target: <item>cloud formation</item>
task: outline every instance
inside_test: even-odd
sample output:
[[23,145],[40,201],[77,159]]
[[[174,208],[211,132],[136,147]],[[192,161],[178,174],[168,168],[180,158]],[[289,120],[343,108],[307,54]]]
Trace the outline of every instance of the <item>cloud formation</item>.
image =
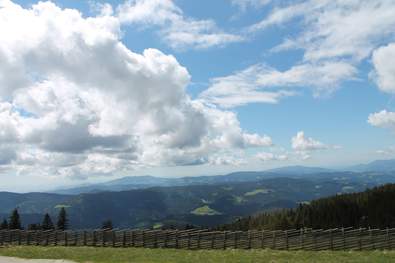
[[307,64],[297,65],[286,71],[279,71],[273,68],[259,64],[251,66],[246,69],[225,77],[220,77],[212,79],[209,88],[200,94],[200,98],[206,102],[215,104],[225,108],[234,107],[251,103],[278,103],[283,97],[293,96],[299,93],[294,88],[310,87],[316,95],[324,92],[328,93],[338,88],[339,83],[345,80],[352,78],[356,72],[355,68],[346,63],[340,62],[326,62],[321,64],[315,65]]
[[245,41],[244,37],[239,34],[228,33],[218,28],[215,22],[209,19],[203,20],[197,20],[185,16],[180,8],[171,0],[130,0],[118,6],[116,15],[122,24],[137,25],[143,27],[147,27],[154,26],[159,27],[159,34],[161,39],[172,48],[177,49],[184,49],[188,48],[199,49],[203,49],[215,46],[223,46],[230,43]]
[[269,152],[260,152],[255,155],[255,157],[258,159],[263,162],[276,161],[284,161],[289,159],[287,158],[289,158],[287,154],[276,154]]
[[231,4],[240,8],[240,10],[244,12],[245,11],[249,8],[259,8],[264,6],[270,3],[272,1],[270,0],[230,0]]
[[[296,1],[278,4],[271,12],[260,21],[248,27],[245,31],[250,38],[271,27],[280,27],[292,23],[298,25],[300,30],[295,36],[285,38],[282,43],[272,48],[272,52],[280,52],[288,50],[303,50],[303,58],[287,69],[281,71],[263,64],[255,64],[228,76],[213,79],[210,88],[202,94],[203,99],[226,108],[252,103],[275,103],[284,97],[297,94],[293,91],[284,93],[286,88],[310,88],[315,96],[328,95],[339,89],[344,81],[354,80],[358,79],[358,65],[373,54],[373,61],[377,74],[376,79],[380,89],[387,92],[393,92],[394,88],[393,84],[394,68],[389,59],[385,60],[384,57],[393,57],[393,46],[391,45],[374,50],[395,37],[395,2],[391,0],[336,1],[330,0],[318,1],[312,0]],[[260,1],[241,1],[239,5],[244,7]]]
[[118,17],[112,15],[111,7],[94,17],[84,17],[78,10],[61,8],[50,2],[40,2],[29,8],[24,8],[8,0],[2,0],[0,4],[0,107],[0,147],[4,150],[0,158],[0,164],[17,173],[35,173],[83,178],[89,176],[127,171],[141,167],[164,165],[187,165],[207,163],[214,163],[226,153],[251,147],[264,147],[272,144],[270,137],[265,135],[251,134],[243,131],[235,113],[210,107],[197,100],[190,99],[185,90],[190,80],[189,72],[172,56],[155,49],[146,49],[141,55],[130,50],[121,41],[121,23]]
[[310,137],[305,137],[305,135],[303,131],[299,131],[291,140],[292,144],[292,148],[297,151],[312,151],[317,150],[328,149],[328,146],[321,142],[314,139]]
[[395,131],[395,112],[391,112],[386,110],[382,110],[382,111],[375,113],[370,114],[368,118],[368,123],[372,125],[377,127],[390,129]]
[[381,47],[375,50],[373,53],[372,59],[375,71],[374,78],[380,90],[391,94],[395,94],[395,64],[392,62],[395,61],[395,43],[391,43],[386,46]]

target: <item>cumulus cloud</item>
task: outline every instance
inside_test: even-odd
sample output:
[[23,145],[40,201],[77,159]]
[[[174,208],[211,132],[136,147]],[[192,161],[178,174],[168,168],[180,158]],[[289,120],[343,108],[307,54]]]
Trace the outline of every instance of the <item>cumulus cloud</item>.
[[186,48],[202,49],[214,46],[222,46],[230,43],[244,41],[244,37],[238,34],[228,33],[218,28],[215,22],[209,19],[203,20],[197,20],[185,16],[180,8],[171,0],[129,0],[117,7],[117,15],[123,24],[139,25],[143,27],[156,26],[160,28],[159,33],[160,37],[170,46],[175,49]]
[[305,137],[305,135],[303,131],[299,131],[296,135],[297,136],[292,137],[292,148],[297,151],[312,151],[317,150],[328,149],[328,146],[321,142],[314,139],[310,137]]
[[[82,177],[92,175],[107,174],[149,166],[166,165],[191,165],[211,162],[213,154],[221,155],[235,150],[272,145],[269,136],[248,133],[241,129],[235,113],[210,107],[198,100],[191,99],[184,90],[191,79],[188,71],[172,56],[155,49],[146,49],[141,55],[130,50],[121,42],[121,22],[108,8],[95,17],[84,17],[79,11],[72,9],[63,9],[51,2],[40,2],[27,9],[9,1],[0,1],[0,98],[0,146],[18,150],[0,157],[1,163],[10,164],[16,173],[34,173],[38,171],[42,174]],[[144,13],[138,12],[140,17],[145,17]]]
[[291,145],[297,158],[304,160],[310,159],[312,155],[313,152],[321,150],[330,150],[330,149],[334,150],[341,149],[342,147],[338,145],[331,145],[323,143],[317,140],[310,137],[306,137],[304,131],[299,131],[291,140]]
[[386,110],[382,110],[382,111],[375,113],[370,114],[368,118],[368,123],[374,126],[382,128],[387,128],[393,130],[395,130],[395,112],[391,112]]
[[374,77],[378,86],[380,90],[391,94],[395,93],[395,64],[392,62],[395,61],[395,42],[390,44],[376,49],[373,53],[372,59],[375,71]]

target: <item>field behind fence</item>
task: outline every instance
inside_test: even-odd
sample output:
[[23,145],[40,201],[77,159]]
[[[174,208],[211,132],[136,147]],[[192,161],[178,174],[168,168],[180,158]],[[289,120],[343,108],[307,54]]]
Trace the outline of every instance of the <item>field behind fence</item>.
[[280,231],[229,231],[189,230],[102,230],[76,231],[57,231],[53,230],[47,231],[5,230],[0,231],[0,246],[15,245],[64,246],[126,247],[167,248],[194,249],[263,249],[268,248],[282,250],[357,250],[390,249],[395,248],[395,229],[368,229],[338,228],[340,229],[318,230],[307,229]]

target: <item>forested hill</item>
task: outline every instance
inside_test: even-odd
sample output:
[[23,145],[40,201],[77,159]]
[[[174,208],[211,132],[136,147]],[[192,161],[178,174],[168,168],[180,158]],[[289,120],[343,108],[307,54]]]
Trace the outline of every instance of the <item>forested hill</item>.
[[347,194],[342,194],[331,197],[319,199],[315,200],[308,204],[300,204],[297,208],[267,213],[240,219],[231,224],[220,226],[221,231],[226,229],[233,230],[266,229],[297,229],[305,227],[320,229],[326,229],[340,227],[371,227],[378,228],[395,227],[395,184],[388,184],[362,192]]

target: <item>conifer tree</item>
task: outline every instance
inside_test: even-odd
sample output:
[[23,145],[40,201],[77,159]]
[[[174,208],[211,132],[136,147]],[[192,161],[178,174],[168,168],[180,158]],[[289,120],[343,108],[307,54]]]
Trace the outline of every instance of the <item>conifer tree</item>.
[[17,209],[14,209],[10,217],[9,224],[8,223],[9,229],[21,229],[21,223],[19,214]]
[[68,221],[66,211],[64,207],[62,207],[59,213],[58,218],[57,225],[57,229],[62,230],[64,230],[63,231],[68,229]]
[[42,222],[41,227],[44,230],[50,230],[54,229],[54,226],[52,221],[51,218],[47,212],[44,217]]
[[4,230],[8,229],[8,221],[5,219],[4,219],[0,226],[0,230]]

